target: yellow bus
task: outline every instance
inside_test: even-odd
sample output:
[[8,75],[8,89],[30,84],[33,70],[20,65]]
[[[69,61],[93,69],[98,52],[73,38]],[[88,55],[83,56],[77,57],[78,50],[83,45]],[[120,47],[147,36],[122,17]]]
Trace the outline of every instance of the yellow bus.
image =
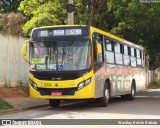
[[[98,104],[103,107],[107,106],[111,97],[117,96],[121,96],[121,98],[129,100],[133,100],[135,97],[136,91],[138,91],[145,88],[145,60],[144,51],[143,47],[137,45],[118,37],[96,28],[91,26],[83,25],[62,25],[56,26],[41,27],[33,29],[31,35],[30,40],[25,41],[22,51],[22,55],[24,59],[30,64],[29,73],[29,90],[30,96],[34,98],[47,99],[52,107],[58,107],[61,100],[74,100],[97,99]],[[29,56],[27,59],[27,47],[29,44]]]

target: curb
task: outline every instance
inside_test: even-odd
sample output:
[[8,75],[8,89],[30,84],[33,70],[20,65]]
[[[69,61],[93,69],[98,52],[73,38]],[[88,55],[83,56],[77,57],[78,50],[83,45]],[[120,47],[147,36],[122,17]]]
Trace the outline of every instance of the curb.
[[30,110],[41,108],[50,106],[48,105],[50,104],[43,104],[45,105],[40,105],[27,107],[19,108],[15,108],[6,110],[0,111],[0,115],[4,115],[14,113],[25,111]]

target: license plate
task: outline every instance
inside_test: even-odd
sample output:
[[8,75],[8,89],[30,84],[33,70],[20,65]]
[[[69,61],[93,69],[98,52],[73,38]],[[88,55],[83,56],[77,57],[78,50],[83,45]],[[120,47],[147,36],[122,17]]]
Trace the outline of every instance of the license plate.
[[62,96],[62,92],[52,92],[51,95],[54,96]]

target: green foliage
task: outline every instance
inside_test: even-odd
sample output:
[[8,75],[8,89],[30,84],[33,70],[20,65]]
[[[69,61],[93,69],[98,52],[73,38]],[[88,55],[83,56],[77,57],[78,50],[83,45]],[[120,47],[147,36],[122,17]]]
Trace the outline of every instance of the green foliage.
[[31,31],[34,27],[37,27],[49,25],[66,24],[66,17],[67,13],[65,9],[65,7],[66,3],[62,0],[57,1],[59,0],[53,2],[48,0],[23,0],[20,5],[19,10],[24,12],[24,13],[27,17],[29,19],[23,27],[23,31],[25,35],[29,35]]
[[17,12],[17,9],[19,5],[22,0],[1,0],[0,3],[0,12],[3,13],[1,12],[5,13],[12,12]]
[[[66,6],[68,3],[68,1],[60,0],[53,0],[55,1],[49,0],[23,0],[20,4],[18,10],[22,11],[26,16],[27,21],[23,28],[23,31],[25,35],[29,35],[31,31],[34,27],[44,26],[46,25],[50,25],[67,24],[67,15]],[[75,8],[75,13],[74,11],[75,17],[75,24],[89,24],[95,26],[102,26],[99,28],[105,28],[105,26],[100,23],[100,21],[104,22],[103,18],[107,13],[103,10],[106,10],[107,2],[106,0],[102,0],[100,3],[99,0],[91,1],[81,0],[77,0],[74,2]],[[99,13],[102,11],[103,11],[103,13]]]
[[12,106],[0,98],[0,111],[10,109],[14,107]]
[[160,80],[156,80],[152,81],[150,86],[153,88],[160,88]]
[[150,69],[154,69],[160,65],[160,60],[159,62],[156,60],[160,58],[160,43],[157,42],[160,42],[160,32],[159,34],[160,28],[160,3],[140,3],[139,0],[124,0],[120,1],[116,0],[110,0],[109,4],[108,2],[109,11],[112,11],[115,17],[115,18],[118,22],[111,30],[112,33],[122,37],[128,40],[136,43],[142,45],[150,56]]

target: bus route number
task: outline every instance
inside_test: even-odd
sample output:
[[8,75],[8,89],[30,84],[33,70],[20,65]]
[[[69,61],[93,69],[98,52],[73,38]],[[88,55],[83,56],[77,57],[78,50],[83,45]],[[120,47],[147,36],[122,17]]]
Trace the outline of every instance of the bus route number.
[[48,35],[48,31],[46,30],[42,31],[40,31],[40,37],[47,37]]

